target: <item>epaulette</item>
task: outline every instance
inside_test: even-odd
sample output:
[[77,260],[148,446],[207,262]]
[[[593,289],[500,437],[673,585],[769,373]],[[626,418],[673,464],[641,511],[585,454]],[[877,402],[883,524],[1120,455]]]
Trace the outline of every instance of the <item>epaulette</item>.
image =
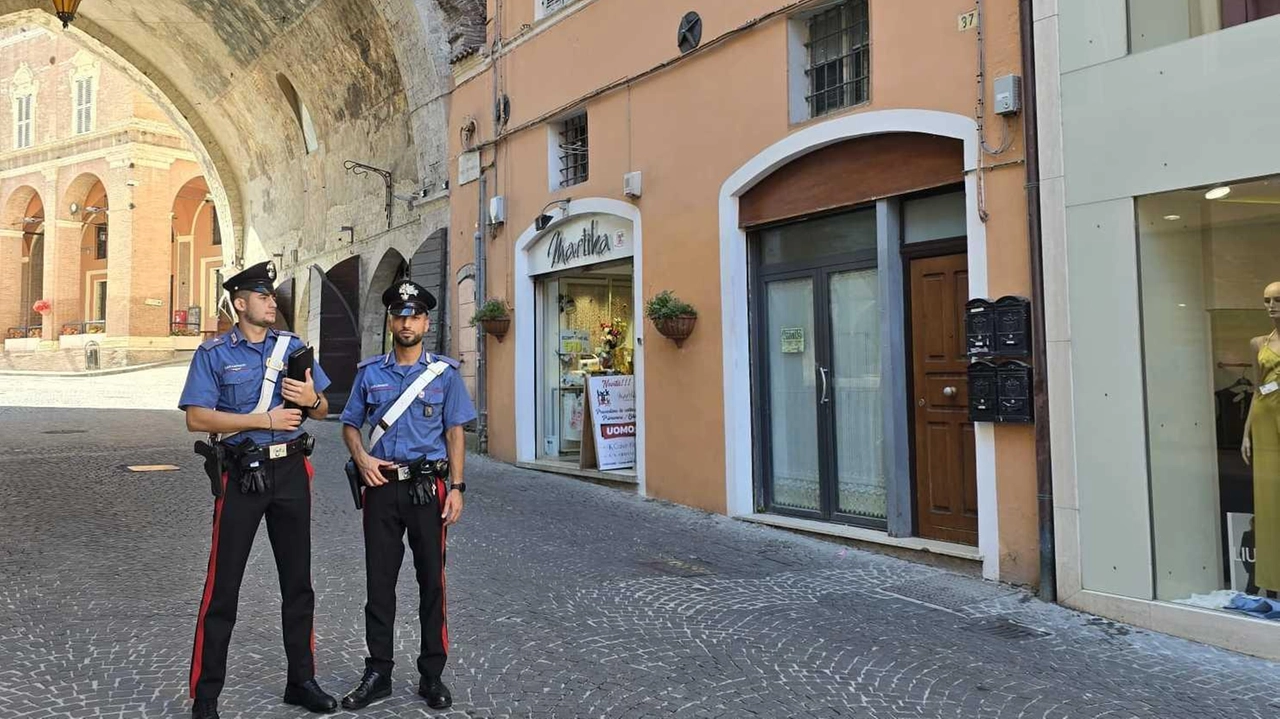
[[443,355],[433,355],[433,359],[444,362],[452,367],[456,369],[460,367],[460,361]]
[[207,350],[219,345],[225,341],[225,335],[219,335],[207,340],[199,345],[199,349]]
[[362,368],[366,366],[382,360],[385,358],[385,355],[375,355],[358,363],[357,368]]

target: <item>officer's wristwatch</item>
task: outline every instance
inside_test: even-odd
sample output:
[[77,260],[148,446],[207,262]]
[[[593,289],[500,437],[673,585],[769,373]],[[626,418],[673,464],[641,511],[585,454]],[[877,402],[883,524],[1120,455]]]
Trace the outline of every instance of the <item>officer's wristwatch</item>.
[[453,483],[450,488],[452,490],[456,490],[462,493],[466,492],[466,482],[459,482],[457,483]]
[[319,395],[317,395],[317,399],[310,408],[312,410],[318,410],[321,405],[322,401],[322,397]]

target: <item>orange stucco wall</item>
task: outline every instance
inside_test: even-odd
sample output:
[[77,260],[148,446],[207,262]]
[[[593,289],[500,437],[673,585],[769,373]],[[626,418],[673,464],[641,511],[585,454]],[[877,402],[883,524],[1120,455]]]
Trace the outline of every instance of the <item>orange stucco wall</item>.
[[[513,299],[512,246],[550,199],[596,197],[622,199],[622,174],[635,170],[643,172],[644,196],[635,202],[643,217],[643,296],[670,289],[699,309],[697,328],[681,350],[651,330],[645,332],[648,494],[721,513],[725,508],[718,192],[726,179],[753,156],[797,129],[833,116],[794,125],[789,120],[788,21],[786,13],[752,24],[759,18],[795,7],[775,0],[649,0],[641,13],[628,0],[582,0],[550,18],[534,21],[534,0],[503,0],[501,17],[490,23],[490,41],[501,27],[507,53],[460,67],[451,107],[452,208],[451,262],[455,271],[473,260],[473,234],[477,228],[478,183],[458,184],[456,159],[464,149],[458,130],[471,117],[479,127],[475,144],[494,140],[492,113],[495,82],[510,97],[511,114],[501,141],[482,150],[488,194],[506,196],[508,221],[489,239],[487,296]],[[973,6],[968,0],[871,0],[871,101],[845,113],[901,108],[931,109],[972,117],[977,99],[977,33],[957,30],[957,16]],[[1021,116],[1007,125],[1014,145],[985,163],[1000,166],[985,173],[990,295],[1030,294]],[[1034,581],[1036,544],[1034,446],[1029,429],[998,427],[996,452],[1001,537],[1010,539],[1002,555],[1012,581]],[[589,116],[590,180],[567,190],[549,191],[547,117],[584,106]],[[531,349],[488,339],[490,450],[504,460],[515,458],[513,378],[518,363],[532,363]],[[987,76],[1020,73],[1017,0],[987,2]],[[650,70],[677,58],[676,31],[681,16],[690,9],[702,13],[704,49],[655,72]],[[1003,120],[988,116],[988,145],[1001,143]],[[599,88],[644,73],[648,75],[601,94]],[[459,328],[467,326],[467,317],[454,317]],[[500,4],[490,1],[491,19]]]

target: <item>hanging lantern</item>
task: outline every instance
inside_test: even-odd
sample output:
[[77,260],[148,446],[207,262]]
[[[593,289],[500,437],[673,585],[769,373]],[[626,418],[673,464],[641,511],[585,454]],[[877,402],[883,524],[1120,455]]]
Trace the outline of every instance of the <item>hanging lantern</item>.
[[65,30],[75,18],[76,11],[82,0],[53,0],[53,4],[55,9],[55,14],[58,19],[62,21]]

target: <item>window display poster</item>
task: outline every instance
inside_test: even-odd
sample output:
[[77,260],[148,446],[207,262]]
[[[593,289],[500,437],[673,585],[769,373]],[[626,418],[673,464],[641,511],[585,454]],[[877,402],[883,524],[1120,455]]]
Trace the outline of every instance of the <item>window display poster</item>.
[[590,334],[584,330],[565,329],[560,330],[560,347],[559,351],[561,355],[575,355],[585,353],[589,351]]
[[1255,595],[1259,590],[1254,581],[1256,554],[1253,527],[1253,513],[1227,513],[1228,536],[1230,541],[1230,573],[1231,589]]
[[634,375],[629,375],[591,376],[588,381],[589,403],[598,469],[604,471],[634,467],[636,459],[636,411]]

